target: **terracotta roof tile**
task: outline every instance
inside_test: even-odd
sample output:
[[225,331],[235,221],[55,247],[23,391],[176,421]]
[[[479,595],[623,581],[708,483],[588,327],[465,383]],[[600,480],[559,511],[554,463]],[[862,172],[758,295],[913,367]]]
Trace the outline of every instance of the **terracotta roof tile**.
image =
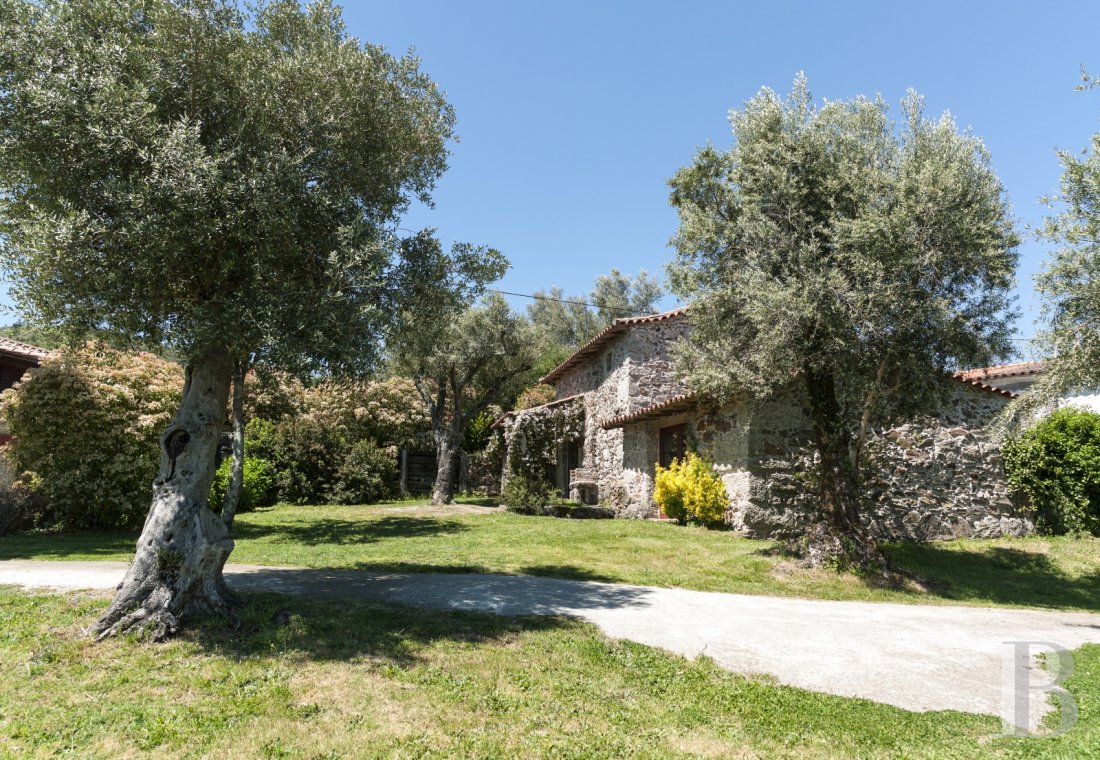
[[972,386],[985,391],[995,393],[1010,398],[1016,398],[1019,394],[976,379],[964,377],[964,373],[954,373],[952,378],[964,384]]
[[1045,361],[1029,361],[1018,363],[971,369],[956,373],[956,376],[966,380],[986,380],[1034,375],[1043,372],[1045,368]]
[[697,394],[691,392],[687,392],[623,415],[613,418],[602,423],[601,427],[605,429],[620,427],[626,424],[657,418],[684,411],[691,407],[699,398]]
[[21,358],[35,361],[36,363],[49,355],[49,351],[45,349],[25,343],[4,337],[0,337],[0,353],[10,354]]

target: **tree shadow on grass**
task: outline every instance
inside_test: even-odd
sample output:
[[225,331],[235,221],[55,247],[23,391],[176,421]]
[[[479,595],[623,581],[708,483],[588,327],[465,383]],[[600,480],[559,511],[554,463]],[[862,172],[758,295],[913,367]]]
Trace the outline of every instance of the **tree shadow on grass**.
[[327,599],[309,599],[273,593],[254,592],[242,595],[246,604],[240,615],[241,625],[235,629],[222,619],[202,618],[190,621],[182,636],[198,643],[207,651],[235,658],[279,657],[287,652],[315,662],[347,661],[407,668],[426,660],[425,649],[438,642],[453,641],[471,644],[506,644],[524,632],[548,630],[577,625],[563,617],[542,616],[508,617],[484,613],[457,611],[426,611],[392,603]]
[[995,546],[979,550],[958,551],[939,544],[905,544],[888,545],[888,553],[901,567],[923,576],[943,582],[942,587],[933,587],[929,593],[947,599],[982,601],[1038,607],[1100,610],[1100,569],[1077,577],[1066,575],[1046,554],[1007,547]]
[[605,583],[623,583],[621,578],[604,575],[579,567],[568,565],[545,565],[531,565],[519,568],[516,573],[523,575],[569,579],[570,580],[589,581]]
[[490,575],[446,575],[398,576],[352,570],[267,568],[229,574],[229,583],[246,601],[239,630],[234,631],[223,622],[207,619],[190,626],[188,635],[207,647],[242,657],[289,649],[316,660],[382,658],[400,663],[414,662],[423,646],[442,639],[473,642],[506,641],[524,631],[574,626],[569,620],[591,610],[649,606],[650,590],[597,585],[555,578]]
[[397,515],[389,515],[374,519],[358,520],[320,519],[299,523],[283,523],[269,524],[239,523],[234,525],[233,536],[237,541],[263,538],[308,545],[333,544],[363,544],[398,538],[413,538],[460,533],[469,530],[468,526],[457,521],[424,517],[408,517]]

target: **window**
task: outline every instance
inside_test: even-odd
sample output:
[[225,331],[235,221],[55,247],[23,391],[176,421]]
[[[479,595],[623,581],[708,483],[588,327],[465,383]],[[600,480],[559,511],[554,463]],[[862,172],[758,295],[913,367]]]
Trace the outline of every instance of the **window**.
[[678,458],[682,459],[685,453],[684,438],[685,425],[681,424],[660,429],[658,436],[659,451],[658,461],[661,466],[666,468],[671,464],[672,460]]

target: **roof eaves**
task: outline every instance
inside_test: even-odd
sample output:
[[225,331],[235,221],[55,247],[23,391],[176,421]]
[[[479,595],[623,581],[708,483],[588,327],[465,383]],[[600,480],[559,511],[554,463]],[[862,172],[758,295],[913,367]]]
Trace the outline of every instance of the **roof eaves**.
[[0,337],[0,353],[6,353],[21,358],[35,361],[36,362],[47,357],[50,352],[46,349],[19,341],[8,338]]
[[602,429],[611,429],[635,422],[656,418],[683,411],[695,403],[699,398],[698,394],[691,392],[687,392],[637,410],[633,412],[610,419],[601,424]]
[[1010,398],[1015,398],[1019,396],[1019,393],[1007,390],[973,378],[964,377],[962,373],[957,373],[951,376],[956,381],[982,390]]

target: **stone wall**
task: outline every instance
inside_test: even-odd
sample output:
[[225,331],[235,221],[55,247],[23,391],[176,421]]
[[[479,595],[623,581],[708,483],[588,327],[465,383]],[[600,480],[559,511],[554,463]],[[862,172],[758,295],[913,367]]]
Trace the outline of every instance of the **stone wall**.
[[[1009,398],[958,383],[936,415],[891,428],[873,431],[865,455],[873,465],[866,483],[864,513],[871,530],[880,537],[923,541],[967,536],[986,537],[1029,534],[1034,526],[1019,515],[1010,496],[999,448],[986,431],[989,422],[1006,404]],[[797,396],[788,392],[774,400],[752,405],[747,468],[749,475],[748,498],[735,502],[729,521],[733,527],[751,536],[784,538],[792,535],[815,517],[814,456],[807,413]]]

